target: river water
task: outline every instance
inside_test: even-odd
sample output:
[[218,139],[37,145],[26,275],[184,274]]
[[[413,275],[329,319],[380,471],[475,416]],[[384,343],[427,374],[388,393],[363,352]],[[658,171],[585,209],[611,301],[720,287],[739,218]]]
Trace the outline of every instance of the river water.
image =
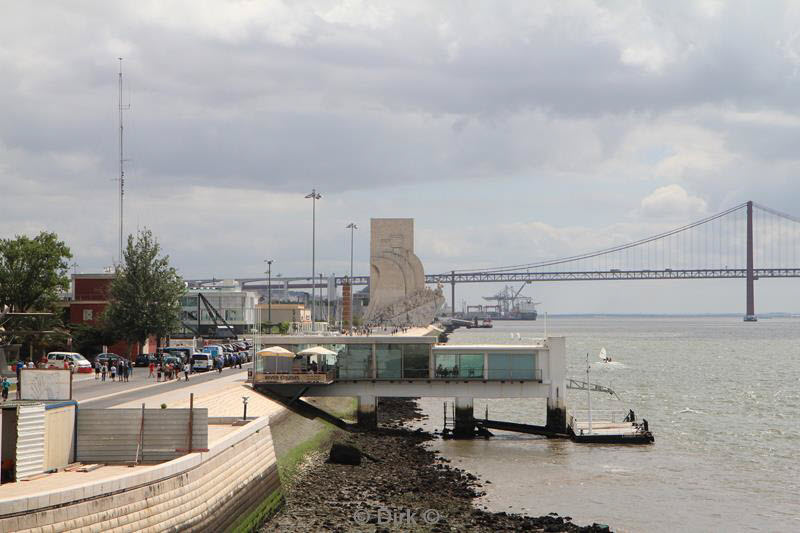
[[[488,440],[438,441],[433,445],[456,465],[492,482],[484,487],[488,494],[476,503],[493,511],[522,512],[533,515],[555,512],[573,517],[575,523],[605,522],[618,531],[800,531],[800,324],[800,319],[763,319],[756,323],[745,323],[739,318],[625,318],[549,318],[548,334],[567,336],[568,376],[585,380],[586,354],[590,353],[590,381],[613,387],[622,398],[622,402],[596,392],[592,396],[592,410],[632,410],[647,419],[657,441],[651,446],[595,446],[503,432]],[[457,330],[449,339],[452,344],[487,343],[523,344],[543,335],[543,322],[499,322],[487,330]],[[546,400],[475,400],[475,417],[483,417],[487,408],[492,419],[544,424]],[[426,398],[419,402],[429,418],[423,425],[426,429],[442,429],[442,399]],[[569,409],[586,409],[586,392],[569,390]],[[615,363],[600,364],[596,354],[604,346]]]

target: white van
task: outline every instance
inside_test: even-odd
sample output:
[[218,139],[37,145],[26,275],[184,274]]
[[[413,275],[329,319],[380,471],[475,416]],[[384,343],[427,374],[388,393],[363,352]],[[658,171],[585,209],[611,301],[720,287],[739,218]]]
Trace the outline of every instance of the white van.
[[75,372],[90,373],[93,371],[91,363],[86,358],[80,354],[75,352],[50,352],[47,356],[47,366],[55,368],[64,369],[66,360],[67,367],[71,365]]
[[208,371],[213,369],[213,356],[208,353],[193,353],[191,360],[192,367],[195,372],[200,371]]

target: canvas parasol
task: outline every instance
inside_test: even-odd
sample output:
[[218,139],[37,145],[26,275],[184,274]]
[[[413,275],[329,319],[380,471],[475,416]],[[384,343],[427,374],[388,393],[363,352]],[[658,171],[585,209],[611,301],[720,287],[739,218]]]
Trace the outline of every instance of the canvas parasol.
[[279,346],[272,346],[274,347],[265,348],[256,353],[259,355],[266,356],[289,356],[293,357],[295,354],[288,350]]
[[273,346],[271,347],[262,349],[256,354],[262,357],[275,357],[275,373],[278,374],[278,357],[294,357],[294,353],[286,349],[279,346]]

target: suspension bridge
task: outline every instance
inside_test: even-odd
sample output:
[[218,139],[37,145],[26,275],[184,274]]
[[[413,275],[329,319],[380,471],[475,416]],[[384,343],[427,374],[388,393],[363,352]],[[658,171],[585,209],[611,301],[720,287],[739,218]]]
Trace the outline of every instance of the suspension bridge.
[[[634,241],[581,254],[535,262],[487,268],[459,269],[443,273],[425,275],[426,283],[450,285],[451,302],[455,302],[455,287],[461,283],[515,283],[569,281],[671,280],[678,279],[745,279],[745,321],[756,321],[754,283],[758,279],[800,277],[800,218],[776,210],[754,202],[748,201],[692,223]],[[318,280],[314,286],[320,288],[343,284],[349,280],[352,285],[369,285],[369,275]],[[310,277],[275,279],[284,289],[311,288]],[[264,277],[238,279],[243,285],[265,283]],[[212,280],[194,280],[195,284]]]

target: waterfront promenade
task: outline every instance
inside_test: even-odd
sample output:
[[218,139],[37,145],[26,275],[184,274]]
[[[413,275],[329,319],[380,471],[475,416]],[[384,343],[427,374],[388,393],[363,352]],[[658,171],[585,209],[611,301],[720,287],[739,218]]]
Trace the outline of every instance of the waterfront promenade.
[[[98,396],[90,396],[79,404],[85,408],[140,408],[143,402],[151,410],[166,404],[170,408],[186,408],[189,404],[189,395],[194,394],[194,409],[208,409],[208,450],[189,453],[174,460],[157,464],[119,465],[103,465],[89,472],[63,471],[43,475],[32,480],[5,484],[0,487],[0,531],[39,531],[41,526],[61,524],[54,530],[106,531],[115,530],[121,531],[158,530],[208,520],[208,513],[230,504],[221,495],[242,491],[254,483],[265,488],[259,494],[272,493],[279,484],[268,419],[285,409],[251,390],[245,383],[247,370],[227,369],[221,373],[194,374],[189,380],[153,383],[143,379],[135,387],[128,383],[116,384],[127,389],[109,396],[103,384]],[[232,423],[242,416],[242,396],[248,396],[248,423],[240,426]],[[238,499],[243,508],[253,504],[252,497],[245,495]],[[240,461],[242,453],[255,454],[256,461]],[[150,496],[140,498],[133,495],[151,486]],[[186,484],[176,481],[185,476],[196,480]]]

